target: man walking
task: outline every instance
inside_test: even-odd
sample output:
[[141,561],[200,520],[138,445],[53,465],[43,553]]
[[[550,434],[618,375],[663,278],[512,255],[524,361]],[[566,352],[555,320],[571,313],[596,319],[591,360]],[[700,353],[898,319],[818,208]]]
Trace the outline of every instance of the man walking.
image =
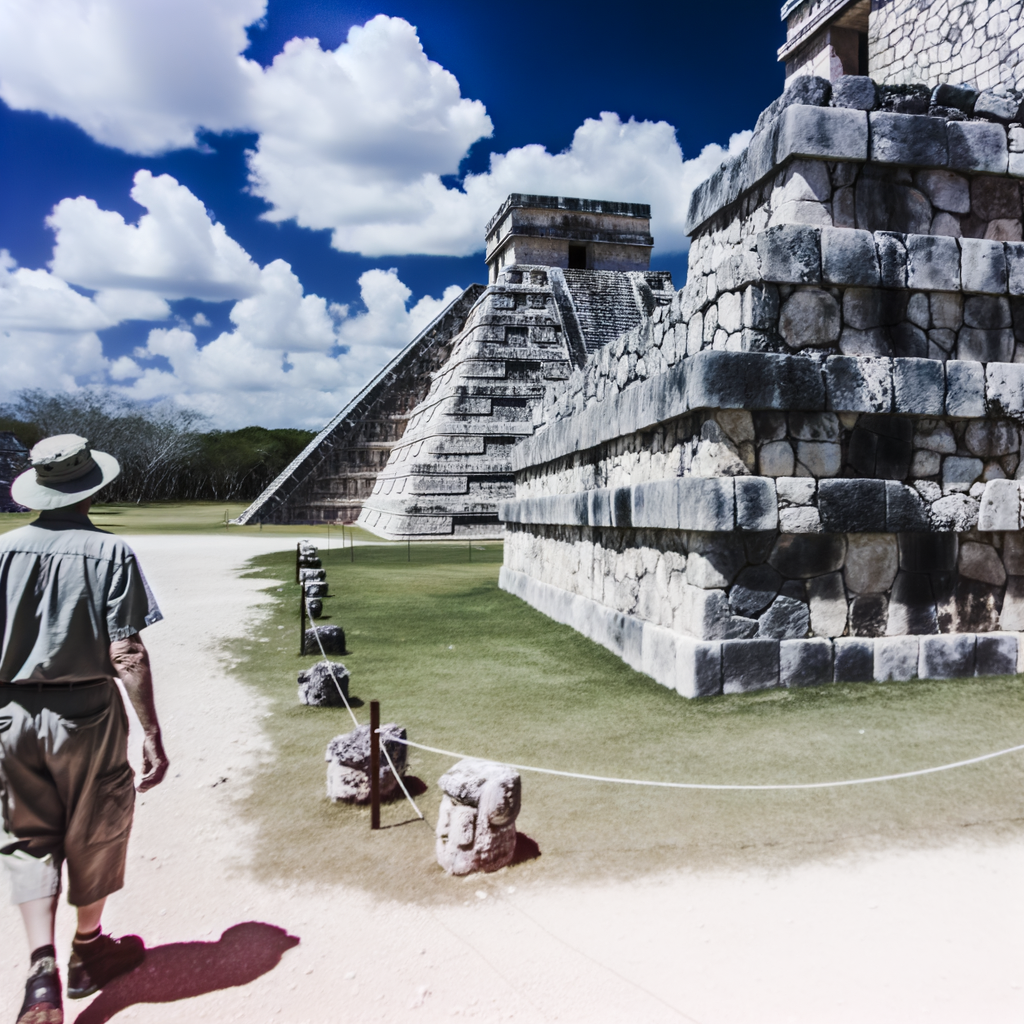
[[87,515],[93,496],[121,472],[115,457],[91,449],[86,439],[70,434],[47,438],[31,449],[31,468],[16,479],[10,489],[15,502],[41,511],[34,523],[0,536],[0,788],[4,833],[0,837],[0,856],[9,871],[13,902],[20,905],[31,953],[31,967],[18,1024],[63,1024],[61,984],[55,958],[54,922],[63,864],[67,863],[69,903],[77,907],[78,922],[68,969],[68,997],[83,998],[141,963],[146,951],[136,936],[115,939],[103,933],[100,921],[107,895],[123,887],[126,853],[134,806],[134,774],[127,760],[127,718],[114,677],[120,677],[144,729],[142,792],[161,782],[168,766],[154,703],[148,656],[139,631],[162,618],[131,549],[116,537],[94,527]]

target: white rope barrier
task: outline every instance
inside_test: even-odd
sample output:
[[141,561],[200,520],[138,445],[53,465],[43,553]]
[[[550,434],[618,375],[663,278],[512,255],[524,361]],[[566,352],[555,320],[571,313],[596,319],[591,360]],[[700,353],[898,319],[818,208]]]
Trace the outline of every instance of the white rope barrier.
[[[328,667],[332,679],[355,726],[359,728],[360,724],[353,711],[335,673],[333,664],[327,656],[322,643],[318,629],[311,613],[308,600],[303,591],[303,601],[322,656]],[[400,774],[395,767],[387,748],[386,743],[380,742],[379,749],[383,752],[391,771],[402,791],[405,797],[421,820],[425,820],[424,816],[408,791]],[[379,736],[381,731],[377,730]]]
[[[1024,750],[1024,744],[965,760],[939,766],[894,774],[857,779],[828,782],[778,784],[716,784],[672,782],[619,778],[576,773],[503,761],[496,762],[518,770],[591,781],[630,785],[693,790],[732,790],[753,791],[776,790],[795,790],[831,788],[891,781],[932,774],[982,762]],[[397,741],[418,749],[459,759],[483,759],[476,755],[470,755],[423,745],[406,739]]]

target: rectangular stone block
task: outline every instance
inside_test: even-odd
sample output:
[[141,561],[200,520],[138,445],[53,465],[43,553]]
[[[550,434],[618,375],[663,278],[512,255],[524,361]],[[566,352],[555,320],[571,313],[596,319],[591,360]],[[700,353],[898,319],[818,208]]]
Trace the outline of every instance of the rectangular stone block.
[[1013,358],[1015,343],[1013,331],[1009,329],[984,329],[964,327],[957,334],[957,354],[960,359],[965,361],[983,363],[1008,362]]
[[941,236],[908,234],[906,238],[907,256],[907,287],[918,290],[959,291],[961,286],[960,251],[956,238]]
[[708,351],[687,359],[689,366],[686,397],[688,410],[709,409],[779,409],[796,408],[808,411],[819,411],[824,408],[825,392],[819,367],[811,359],[773,353]]
[[909,533],[927,531],[931,528],[927,507],[920,495],[915,489],[904,484],[899,481],[887,480],[885,484],[886,506],[886,521],[885,532]]
[[874,649],[874,681],[906,681],[917,678],[919,658],[919,636],[892,636],[875,638]]
[[[890,413],[892,405],[891,361],[886,358],[847,356],[831,356],[826,360],[825,373],[825,386],[828,410],[846,412]],[[790,408],[802,408],[794,405]]]
[[823,227],[821,231],[821,266],[822,278],[825,283],[850,286],[879,287],[880,274],[874,236],[871,232],[856,229]]
[[741,477],[735,477],[736,525],[738,529],[748,531],[761,531],[774,530],[778,525],[778,503],[774,479],[763,477]]
[[775,151],[775,163],[780,164],[791,157],[813,157],[837,161],[862,161],[868,158],[868,113],[859,110],[798,105],[793,105],[784,109],[778,121]]
[[875,244],[879,265],[882,288],[903,289],[907,284],[907,259],[906,236],[897,232],[879,231],[875,233]]
[[1021,498],[1019,485],[1016,480],[996,479],[987,482],[982,496],[978,524],[978,529],[982,531],[1018,531],[1021,527]]
[[718,695],[722,693],[722,664],[721,643],[716,641],[702,641],[680,636],[676,645],[677,658],[676,667],[676,689],[684,697],[692,698]]
[[922,116],[876,111],[870,113],[870,158],[873,162],[920,167],[945,167],[949,161],[945,119]]
[[723,692],[728,695],[779,686],[780,641],[770,639],[749,639],[745,640],[726,640],[721,643]]
[[798,224],[783,224],[768,228],[757,235],[757,248],[762,277],[766,282],[816,284],[821,282],[821,228]]
[[948,122],[946,126],[948,146],[948,165],[952,170],[980,172],[991,174],[1005,174],[1008,167],[1008,148],[1006,131],[1001,125],[983,122]]
[[682,485],[677,491],[678,529],[708,532],[732,531],[735,527],[735,495],[733,478],[706,478],[686,477],[677,482]]
[[820,685],[831,682],[833,677],[833,645],[830,639],[817,637],[808,639],[782,640],[780,644],[779,661],[779,682],[781,686],[789,688]]
[[595,527],[609,527],[613,526],[612,517],[612,490],[605,487],[587,492],[588,500],[588,525]]
[[937,360],[917,358],[894,358],[893,366],[894,412],[915,415],[943,415],[945,403],[945,376],[943,363]]
[[951,360],[946,363],[946,414],[955,417],[978,418],[984,416],[986,411],[985,398],[985,368],[980,363]]
[[1011,417],[1019,417],[1024,411],[1024,363],[991,363],[985,368],[986,382],[986,396],[989,406],[989,413],[993,416],[1004,415]]
[[506,522],[522,522],[518,517],[519,513],[518,506],[519,504],[518,500],[513,499],[498,501],[498,515],[499,521]]
[[818,488],[819,508],[822,530],[827,533],[868,532],[884,532],[886,528],[886,507],[885,480],[836,478],[820,480]]
[[1016,674],[1017,670],[1019,639],[1016,635],[1007,633],[992,633],[990,634],[978,634],[976,638],[975,665],[975,674],[979,676]]
[[680,528],[680,506],[683,500],[687,481],[682,479],[673,479],[639,484],[632,488],[632,508],[631,519],[634,528],[676,529]]
[[677,689],[677,642],[681,636],[669,629],[645,621],[642,628],[641,655],[641,671],[663,685],[673,689]]
[[874,640],[870,638],[852,637],[838,637],[833,640],[834,656],[834,667],[833,678],[835,682],[870,682],[874,680]]
[[920,637],[920,655],[918,671],[919,678],[928,679],[964,678],[974,676],[975,672],[975,652],[976,638],[974,634],[940,634]]
[[1024,242],[1009,242],[1004,244],[1004,251],[1007,264],[1008,288],[1009,294],[1016,296],[1024,295]]
[[961,238],[960,242],[961,248],[961,275],[962,287],[965,292],[973,292],[987,294],[1005,294],[1007,290],[1007,270],[1004,246],[1002,242],[976,238]]
[[632,489],[628,487],[615,488],[612,495],[612,526],[616,528],[632,528]]

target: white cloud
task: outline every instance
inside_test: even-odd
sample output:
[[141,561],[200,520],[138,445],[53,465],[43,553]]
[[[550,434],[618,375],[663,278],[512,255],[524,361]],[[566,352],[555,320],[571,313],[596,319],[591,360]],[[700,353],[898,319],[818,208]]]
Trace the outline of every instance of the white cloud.
[[211,326],[211,322],[205,314],[201,311],[195,314],[192,318],[193,325],[203,327]]
[[554,155],[535,145],[493,155],[488,172],[466,178],[462,189],[444,187],[442,176],[455,173],[472,143],[491,134],[491,123],[481,102],[462,97],[457,79],[424,53],[415,29],[402,19],[380,15],[353,29],[336,51],[324,51],[316,39],[292,39],[267,69],[241,56],[246,44],[244,26],[263,13],[263,0],[154,0],[141,7],[136,0],[0,0],[0,95],[19,109],[36,109],[74,120],[99,140],[135,152],[153,152],[193,144],[196,129],[257,131],[258,143],[249,158],[251,190],[269,203],[268,219],[331,231],[334,247],[371,256],[414,254],[466,255],[482,248],[482,226],[509,192],[519,191],[651,203],[654,240],[661,251],[680,251],[688,244],[682,228],[691,189],[728,155],[745,145],[749,133],[732,136],[727,149],[710,144],[695,159],[685,160],[669,123],[624,121],[608,111],[578,127],[568,150]]
[[227,131],[245,124],[251,93],[250,78],[239,55],[249,44],[244,28],[264,15],[267,0],[67,0],[4,0],[0,5],[0,96],[12,109],[40,111],[75,122],[99,142],[134,153],[149,155],[194,145],[196,130]]
[[94,200],[82,196],[60,200],[46,222],[57,233],[51,268],[62,279],[90,289],[147,292],[162,299],[198,298],[216,302],[255,294],[260,288],[260,270],[242,247],[228,235],[223,225],[213,222],[200,199],[168,174],[155,177],[146,169],[135,174],[131,197],[147,211],[136,224],[128,224],[118,212],[100,209]]

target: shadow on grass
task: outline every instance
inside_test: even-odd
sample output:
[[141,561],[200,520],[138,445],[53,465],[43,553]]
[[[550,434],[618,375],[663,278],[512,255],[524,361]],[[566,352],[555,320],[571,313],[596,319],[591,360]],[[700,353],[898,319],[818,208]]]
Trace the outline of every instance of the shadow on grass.
[[246,985],[275,968],[285,953],[301,941],[279,927],[259,922],[244,922],[228,928],[216,942],[189,942],[168,944],[147,949],[145,962],[133,971],[114,980],[76,1018],[78,1024],[102,1024],[132,1005],[174,1002],[229,988]]

